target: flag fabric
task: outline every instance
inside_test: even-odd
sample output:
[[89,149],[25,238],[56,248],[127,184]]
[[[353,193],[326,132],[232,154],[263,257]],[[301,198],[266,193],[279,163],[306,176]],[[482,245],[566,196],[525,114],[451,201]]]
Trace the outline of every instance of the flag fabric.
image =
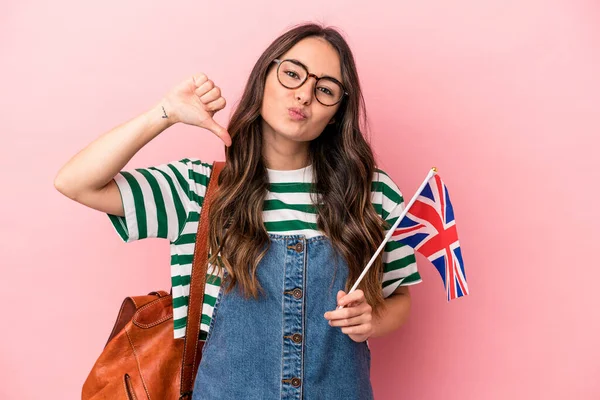
[[394,231],[390,239],[410,246],[430,260],[441,275],[447,295],[447,301],[469,294],[462,255],[458,237],[454,213],[446,185],[437,174],[433,174],[416,198]]

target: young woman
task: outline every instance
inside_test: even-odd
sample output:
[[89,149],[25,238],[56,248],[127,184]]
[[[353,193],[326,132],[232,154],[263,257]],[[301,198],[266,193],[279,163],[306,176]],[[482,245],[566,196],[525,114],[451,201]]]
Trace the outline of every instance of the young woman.
[[387,334],[398,328],[408,317],[410,305],[409,285],[421,282],[412,249],[389,242],[355,292],[347,294],[405,206],[400,190],[390,177],[375,165],[374,155],[360,128],[367,118],[354,59],[347,43],[336,30],[306,23],[286,32],[271,43],[255,64],[240,101],[226,130],[211,118],[227,104],[218,87],[204,74],[198,74],[176,85],[163,99],[148,111],[102,135],[75,156],[62,168],[55,180],[56,189],[77,202],[107,213],[115,229],[125,242],[152,237],[170,240],[175,337],[184,337],[191,264],[200,211],[213,164],[190,157],[153,167],[124,171],[120,170],[142,147],[173,124],[182,123],[203,127],[218,136],[225,144],[226,165],[219,178],[220,187],[209,214],[210,255],[202,318],[203,354],[195,382],[193,399],[371,399],[369,338]]

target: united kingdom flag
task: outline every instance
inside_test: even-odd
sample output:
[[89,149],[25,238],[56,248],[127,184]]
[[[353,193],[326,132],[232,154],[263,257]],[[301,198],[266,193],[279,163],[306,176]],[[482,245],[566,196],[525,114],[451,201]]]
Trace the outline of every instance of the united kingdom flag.
[[441,275],[447,295],[447,301],[469,294],[462,255],[458,237],[453,208],[448,193],[447,187],[438,175],[434,174],[428,181],[391,236],[390,240],[397,241],[410,246],[430,260]]

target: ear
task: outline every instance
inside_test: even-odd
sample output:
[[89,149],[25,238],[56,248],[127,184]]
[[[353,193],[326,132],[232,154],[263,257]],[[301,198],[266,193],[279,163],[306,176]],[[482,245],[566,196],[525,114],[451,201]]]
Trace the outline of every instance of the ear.
[[328,124],[332,124],[335,123],[335,118],[332,118]]

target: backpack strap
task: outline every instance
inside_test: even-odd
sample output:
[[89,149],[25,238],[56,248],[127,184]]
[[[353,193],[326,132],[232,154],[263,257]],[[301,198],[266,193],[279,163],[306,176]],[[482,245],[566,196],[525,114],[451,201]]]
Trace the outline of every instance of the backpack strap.
[[196,238],[192,267],[185,338],[181,376],[181,390],[182,398],[186,396],[191,397],[194,381],[197,370],[197,362],[201,356],[198,351],[202,309],[208,264],[208,231],[210,206],[218,186],[218,176],[225,165],[225,161],[214,161],[209,182],[202,206],[198,230]]

